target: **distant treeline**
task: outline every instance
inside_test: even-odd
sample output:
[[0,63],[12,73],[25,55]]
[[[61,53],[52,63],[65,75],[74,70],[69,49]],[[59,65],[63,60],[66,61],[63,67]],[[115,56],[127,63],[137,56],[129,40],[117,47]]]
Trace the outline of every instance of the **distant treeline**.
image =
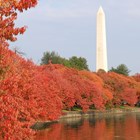
[[[46,53],[45,51],[41,60],[41,65],[46,64],[52,63],[53,64],[62,64],[67,67],[71,68],[75,68],[79,70],[89,70],[89,68],[87,64],[87,60],[86,59],[82,57],[72,56],[71,58],[67,59],[63,57],[62,57],[57,53],[54,51],[51,52],[47,51]],[[112,67],[109,71],[110,71],[121,74],[128,76],[130,71],[125,64],[119,64],[121,65],[117,66],[117,68]]]

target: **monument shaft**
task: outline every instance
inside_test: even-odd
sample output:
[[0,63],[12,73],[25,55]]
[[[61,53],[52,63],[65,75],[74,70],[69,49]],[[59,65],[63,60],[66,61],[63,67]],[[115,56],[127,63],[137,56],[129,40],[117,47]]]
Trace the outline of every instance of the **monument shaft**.
[[96,49],[96,72],[100,69],[105,70],[106,72],[108,71],[107,60],[107,55],[106,40],[106,34],[105,19],[105,15],[103,10],[102,7],[100,7],[97,13],[97,29],[96,33],[97,31],[96,46],[97,44]]

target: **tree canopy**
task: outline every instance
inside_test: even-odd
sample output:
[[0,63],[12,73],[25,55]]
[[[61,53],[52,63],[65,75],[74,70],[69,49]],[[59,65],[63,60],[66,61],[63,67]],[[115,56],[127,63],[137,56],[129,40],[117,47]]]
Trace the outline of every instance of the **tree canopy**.
[[117,66],[117,68],[113,68],[113,67],[109,70],[112,72],[116,72],[114,73],[122,74],[128,76],[130,71],[125,64],[119,64],[121,65]]
[[45,52],[43,55],[42,60],[41,58],[41,62],[42,66],[44,64],[49,64],[51,60],[52,65],[53,64],[63,64],[65,60],[64,58],[60,57],[60,55],[54,51],[50,52]]
[[75,56],[74,56],[69,59],[69,63],[70,67],[79,69],[80,70],[85,70],[83,69],[88,70],[87,60],[85,58],[79,57],[79,58]]
[[[69,59],[62,58],[56,52],[48,53],[46,52],[47,57],[42,58],[42,64],[47,64],[49,65],[43,65],[39,66],[30,61],[23,58],[19,55],[9,49],[7,41],[15,41],[18,34],[24,33],[25,27],[16,28],[14,22],[16,20],[18,11],[22,12],[36,5],[38,0],[0,0],[0,139],[9,140],[13,140],[34,139],[35,131],[31,130],[31,125],[38,121],[44,121],[55,120],[59,118],[62,113],[62,109],[67,109],[69,110],[76,105],[81,107],[84,111],[88,110],[92,105],[97,109],[105,109],[108,105],[111,109],[114,105],[120,105],[123,100],[127,102],[130,106],[134,106],[138,102],[140,98],[140,76],[139,74],[133,77],[128,77],[113,72],[105,73],[106,72],[93,73],[82,69],[88,69],[87,62],[85,58],[79,57],[74,56]],[[121,65],[116,68],[120,73],[125,72],[125,74],[130,73],[128,69],[125,65]],[[53,62],[48,64],[50,60]],[[64,66],[59,64],[64,64]]]
[[30,8],[35,6],[36,5],[38,0],[25,0],[27,1],[19,0],[0,0],[0,44],[8,45],[9,44],[5,42],[8,41],[14,41],[18,38],[15,37],[19,34],[23,34],[25,32],[26,28],[27,27],[21,27],[19,28],[15,27],[15,23],[14,23],[17,18],[18,12],[19,10],[19,12],[23,12],[23,10],[26,10]]
[[65,66],[78,69],[81,70],[85,70],[83,69],[88,70],[89,70],[87,63],[87,60],[85,58],[81,57],[78,58],[77,56],[72,56],[71,58],[67,59],[62,57],[57,53],[54,51],[50,52],[46,52],[44,53],[42,58],[41,61],[41,65],[45,64],[49,64],[50,60],[52,64],[63,64]]

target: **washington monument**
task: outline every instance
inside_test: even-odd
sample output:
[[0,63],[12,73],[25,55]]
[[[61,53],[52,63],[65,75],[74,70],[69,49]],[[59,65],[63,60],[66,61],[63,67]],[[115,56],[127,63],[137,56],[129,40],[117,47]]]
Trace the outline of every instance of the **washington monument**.
[[106,34],[105,19],[105,15],[103,10],[102,7],[100,7],[97,13],[97,29],[96,33],[97,31],[96,43],[97,47],[96,45],[96,72],[100,69],[102,69],[106,71],[106,72],[108,71],[107,60],[107,55],[106,40]]

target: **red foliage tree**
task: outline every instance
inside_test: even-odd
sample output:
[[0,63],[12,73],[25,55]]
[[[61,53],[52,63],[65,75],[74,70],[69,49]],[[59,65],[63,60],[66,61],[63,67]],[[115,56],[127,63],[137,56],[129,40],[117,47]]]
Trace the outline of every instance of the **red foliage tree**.
[[133,76],[131,77],[135,79],[133,80],[135,80],[137,84],[136,89],[137,90],[138,102],[140,102],[140,74],[138,74],[140,73],[136,74]]
[[27,138],[32,139],[34,132],[29,128],[34,122],[42,120],[54,120],[58,118],[61,114],[61,110],[65,108],[70,108],[76,105],[81,106],[84,111],[88,109],[92,104],[98,109],[103,109],[107,103],[113,99],[113,103],[121,103],[121,99],[127,101],[130,105],[134,105],[137,99],[137,82],[132,78],[113,73],[107,73],[103,74],[99,77],[93,73],[84,71],[80,71],[73,69],[65,67],[62,65],[55,65],[51,64],[42,66],[37,66],[30,61],[27,61],[8,49],[7,47],[1,47],[0,52],[1,50],[0,65],[1,66],[0,73],[0,123],[1,131],[0,131],[2,138],[7,139],[22,139]]
[[25,0],[27,1],[21,0],[0,0],[0,42],[1,44],[8,40],[13,41],[17,40],[16,39],[16,35],[21,34],[23,34],[25,30],[25,27],[16,28],[14,23],[17,18],[17,11],[23,12],[23,10],[27,10],[29,8],[33,7],[37,4],[37,0]]
[[[101,94],[102,102],[102,103],[104,107],[106,103],[111,101],[113,98],[113,97],[112,93],[108,90],[109,89],[104,86],[104,81],[95,73],[94,73],[87,71],[80,71],[82,77],[85,78],[86,78],[94,83],[95,87],[95,88],[98,92],[99,90]],[[98,96],[99,97],[101,97],[97,95],[97,98],[95,95],[95,98],[93,100],[97,102],[95,103],[99,102]],[[96,108],[101,109],[99,107]]]
[[132,77],[138,82],[140,82],[140,74],[138,73],[133,76]]
[[105,88],[103,87],[103,83],[102,79],[93,73],[84,71],[79,71],[75,69],[64,67],[63,65],[59,65],[55,64],[56,65],[51,64],[46,66],[47,71],[51,73],[49,74],[52,74],[53,79],[55,79],[55,84],[59,90],[58,96],[61,98],[63,103],[63,107],[69,109],[72,107],[76,105],[80,106],[85,110],[89,109],[90,106],[93,105],[98,109],[103,109],[106,102],[112,99],[113,98],[111,92]]
[[37,0],[0,0],[0,134],[2,139],[11,140],[30,139],[34,139],[34,132],[29,128],[33,123],[37,121],[48,120],[54,120],[58,118],[61,114],[61,109],[71,109],[73,106],[78,105],[85,111],[93,104],[97,109],[103,109],[107,103],[113,100],[113,103],[120,104],[122,99],[126,101],[132,106],[136,101],[138,96],[140,95],[138,76],[133,78],[131,77],[126,77],[118,74],[112,73],[101,73],[97,74],[85,71],[79,71],[75,69],[65,67],[62,65],[55,65],[51,64],[43,66],[36,66],[33,62],[25,60],[13,52],[8,49],[8,45],[7,41],[15,41],[18,34],[23,34],[26,28],[22,27],[16,28],[14,23],[17,17],[17,13],[18,11],[22,12],[27,9],[33,7],[37,4]]
[[[136,92],[137,94],[137,82],[131,77],[129,77],[122,75],[112,72],[108,72],[110,73],[104,73],[98,74],[103,80],[106,88],[110,90],[113,94],[113,104],[115,104],[119,105],[123,102],[121,101],[127,101],[125,100],[129,98],[129,103],[132,105],[131,103],[133,102],[133,106],[136,102],[137,96]],[[131,91],[133,92],[130,92]]]
[[137,102],[137,93],[135,89],[129,88],[125,88],[122,94],[121,93],[121,98],[129,104],[129,105],[134,106]]
[[1,67],[0,72],[0,129],[0,133],[3,139],[22,139],[27,138],[31,140],[34,133],[30,128],[31,125],[37,121],[42,120],[52,120],[56,119],[60,116],[62,108],[62,102],[58,95],[58,93],[57,89],[54,84],[53,84],[55,80],[47,73],[45,68],[34,65],[32,62],[28,61],[25,60],[11,51],[7,48],[1,48],[1,56],[0,63]]

